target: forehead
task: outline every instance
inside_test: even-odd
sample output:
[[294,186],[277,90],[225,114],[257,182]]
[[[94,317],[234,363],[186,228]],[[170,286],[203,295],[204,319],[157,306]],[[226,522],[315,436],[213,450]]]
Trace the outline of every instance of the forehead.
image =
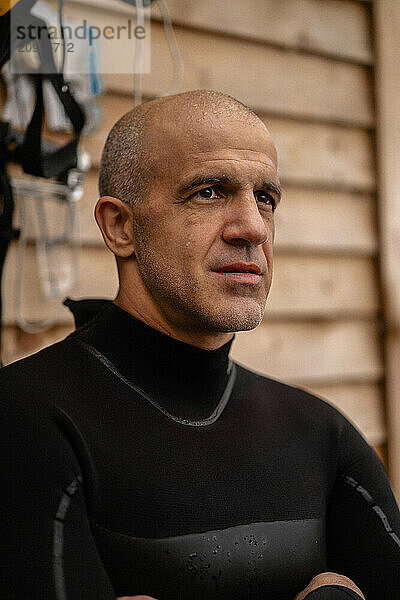
[[228,171],[237,175],[267,173],[272,177],[277,178],[277,154],[271,136],[262,123],[254,119],[198,118],[185,123],[180,123],[175,119],[154,127],[146,138],[146,144],[151,160],[151,170],[156,178],[175,180],[181,180],[192,173],[210,170]]

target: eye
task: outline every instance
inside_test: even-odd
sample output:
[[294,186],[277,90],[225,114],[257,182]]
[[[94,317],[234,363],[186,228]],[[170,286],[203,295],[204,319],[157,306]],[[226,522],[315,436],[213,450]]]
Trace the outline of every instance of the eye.
[[255,192],[255,196],[257,200],[258,201],[262,203],[262,204],[271,205],[273,210],[275,210],[276,206],[276,202],[273,196],[270,194],[262,190],[260,190]]
[[214,199],[219,198],[221,197],[216,188],[216,187],[211,186],[202,189],[193,194],[193,197],[199,197],[202,199]]

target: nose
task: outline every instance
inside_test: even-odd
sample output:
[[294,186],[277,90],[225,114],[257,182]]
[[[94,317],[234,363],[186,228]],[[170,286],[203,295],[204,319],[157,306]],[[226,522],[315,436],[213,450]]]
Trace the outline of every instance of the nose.
[[257,246],[262,244],[268,240],[272,241],[273,233],[271,229],[273,218],[268,219],[261,214],[253,193],[244,194],[227,206],[227,219],[223,231],[223,238],[227,243],[237,246]]

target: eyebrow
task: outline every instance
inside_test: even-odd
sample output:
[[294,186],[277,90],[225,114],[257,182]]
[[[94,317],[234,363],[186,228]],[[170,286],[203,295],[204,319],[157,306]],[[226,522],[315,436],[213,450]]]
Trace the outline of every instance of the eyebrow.
[[[191,180],[190,182],[179,189],[179,194],[182,195],[187,193],[203,185],[213,186],[211,185],[238,185],[239,181],[226,176],[198,176]],[[281,199],[282,195],[282,189],[279,183],[270,180],[266,180],[260,183],[260,188],[274,192],[277,197],[278,203]]]

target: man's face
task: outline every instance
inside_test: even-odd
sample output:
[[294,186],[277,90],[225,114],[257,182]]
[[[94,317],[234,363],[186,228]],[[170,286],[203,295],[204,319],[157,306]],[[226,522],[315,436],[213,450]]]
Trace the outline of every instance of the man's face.
[[279,186],[275,148],[267,131],[261,123],[218,116],[204,122],[193,122],[182,131],[169,121],[161,131],[156,129],[150,133],[149,148],[157,148],[156,159],[151,166],[151,178],[146,196],[134,209],[135,255],[140,276],[152,299],[169,322],[184,329],[206,332],[228,332],[251,329],[257,326],[262,319],[272,277],[272,253],[274,234],[274,208],[279,200]]

